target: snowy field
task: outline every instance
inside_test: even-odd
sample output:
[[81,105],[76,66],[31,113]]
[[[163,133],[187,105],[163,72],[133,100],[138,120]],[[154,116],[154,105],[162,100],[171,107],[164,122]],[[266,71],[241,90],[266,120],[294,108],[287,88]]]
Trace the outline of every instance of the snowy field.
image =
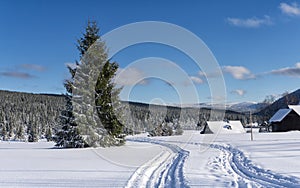
[[125,146],[119,147],[88,149],[53,149],[53,143],[42,142],[36,143],[4,142],[0,142],[0,156],[1,160],[0,171],[0,187],[300,187],[300,132],[276,133],[254,133],[254,141],[250,141],[250,134],[245,133],[239,134],[200,135],[198,131],[185,131],[184,135],[180,136],[150,138],[145,135],[129,137]]

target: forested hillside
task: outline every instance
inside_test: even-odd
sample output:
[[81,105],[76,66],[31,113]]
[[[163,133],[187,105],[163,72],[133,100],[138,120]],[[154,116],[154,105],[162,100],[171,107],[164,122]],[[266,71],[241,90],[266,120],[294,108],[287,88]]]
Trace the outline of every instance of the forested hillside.
[[[64,95],[35,94],[5,91],[0,91],[0,139],[5,140],[13,140],[36,141],[41,138],[51,137],[56,130],[61,112],[65,107],[65,99]],[[166,107],[167,106],[152,105],[133,102],[122,102],[121,107],[123,116],[121,118],[125,126],[124,132],[129,134],[139,132],[150,131],[161,124],[166,123],[174,128],[189,129],[195,129],[199,126],[203,126],[207,120],[218,120],[220,116],[221,118],[222,110],[214,110],[214,116],[210,119],[211,111],[209,108],[182,108],[170,106]],[[245,114],[227,110],[225,114],[225,119],[232,120],[240,120],[245,125],[249,120],[249,114]],[[259,117],[261,116],[253,116],[253,121],[265,121]]]
[[[211,115],[211,109],[207,108],[182,108],[170,106],[166,106],[152,105],[140,103],[132,102],[123,102],[124,107],[124,116],[123,118],[127,128],[131,131],[131,130],[139,132],[144,131],[148,131],[152,130],[156,127],[163,123],[167,123],[171,125],[175,130],[177,126],[179,126],[184,129],[196,129],[204,126],[207,120],[220,120],[222,116],[223,112],[222,110],[215,110]],[[224,119],[231,120],[240,120],[244,125],[249,123],[249,114],[245,114],[228,110],[226,109]],[[265,120],[260,118],[260,116],[253,116],[252,121],[261,123]]]
[[22,140],[35,141],[39,138],[45,137],[47,132],[49,136],[53,129],[57,124],[59,117],[61,109],[64,108],[65,102],[65,98],[61,95],[37,94],[33,94],[16,92],[4,91],[0,91],[0,135],[3,140],[11,139],[16,140]]
[[300,89],[297,90],[280,98],[273,103],[266,107],[260,111],[255,114],[259,116],[260,116],[267,120],[269,120],[279,109],[288,108],[288,105],[295,105],[299,104],[300,100]]

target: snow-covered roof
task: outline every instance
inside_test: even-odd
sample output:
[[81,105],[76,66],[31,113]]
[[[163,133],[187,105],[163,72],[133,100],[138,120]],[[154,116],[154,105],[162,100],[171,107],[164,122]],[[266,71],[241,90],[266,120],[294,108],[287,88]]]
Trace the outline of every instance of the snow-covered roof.
[[281,109],[279,110],[273,115],[269,121],[270,122],[279,122],[283,120],[286,116],[287,115],[293,110],[291,109]]
[[[229,122],[219,121],[207,121],[207,124],[209,128],[212,132],[213,133],[227,134],[228,133],[245,133],[245,131],[242,125],[239,121],[232,121],[228,123]],[[232,123],[234,124],[231,124]]]
[[236,121],[229,121],[229,122],[233,129],[234,129],[239,132],[244,133],[246,132],[242,124],[239,120],[234,120]]
[[293,110],[300,116],[300,105],[289,105],[288,107]]

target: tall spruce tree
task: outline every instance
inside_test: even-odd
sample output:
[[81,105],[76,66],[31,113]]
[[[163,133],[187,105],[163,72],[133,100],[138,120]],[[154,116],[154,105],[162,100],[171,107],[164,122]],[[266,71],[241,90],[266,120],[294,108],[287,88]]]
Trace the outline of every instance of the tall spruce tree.
[[[66,107],[61,113],[60,119],[61,129],[58,131],[54,137],[54,141],[56,142],[56,146],[66,148],[81,148],[87,146],[88,146],[84,141],[81,135],[80,135],[78,126],[76,122],[72,111],[73,111],[73,106],[71,100],[71,95],[67,93],[65,96],[66,98]],[[65,85],[68,89],[68,86],[67,86],[69,82],[66,82]]]
[[25,131],[23,125],[18,125],[17,129],[16,130],[15,139],[18,140],[24,140],[25,138]]
[[5,124],[2,124],[1,133],[2,140],[5,141],[7,140],[7,129]]
[[84,55],[93,44],[99,39],[100,39],[99,33],[99,29],[96,22],[88,20],[88,22],[87,26],[85,30],[85,32],[81,38],[77,40],[78,46],[77,44],[77,49],[78,49],[80,53],[80,57],[81,59]]
[[99,117],[105,128],[109,133],[110,134],[117,138],[119,138],[122,143],[124,141],[122,137],[120,136],[122,132],[123,128],[123,124],[118,120],[118,116],[119,116],[115,110],[116,107],[118,107],[118,95],[120,91],[120,90],[115,88],[115,84],[111,81],[115,75],[118,68],[118,64],[114,62],[112,63],[111,64],[108,60],[104,65],[100,74],[97,81],[96,88],[96,102],[97,110]]
[[37,142],[38,140],[38,133],[36,125],[34,125],[30,122],[29,122],[27,130],[28,138],[28,142]]
[[[95,102],[96,109],[91,109],[91,111],[96,110],[99,121],[95,120],[97,125],[95,125],[96,130],[101,133],[102,132],[101,128],[105,128],[107,133],[109,137],[102,139],[110,143],[107,145],[118,145],[124,143],[124,138],[120,137],[123,127],[123,126],[118,120],[119,115],[118,112],[114,111],[115,107],[119,108],[119,102],[118,98],[120,90],[116,88],[112,81],[115,75],[119,65],[115,62],[111,63],[107,58],[107,52],[105,43],[101,39],[99,35],[99,29],[97,26],[96,22],[88,22],[88,27],[87,25],[86,31],[78,42],[77,48],[79,49],[81,57],[81,73],[83,72],[87,64],[90,69],[97,69],[101,68],[101,71],[95,77],[98,79],[90,81],[93,83],[90,93],[94,92],[95,96],[90,96]],[[80,74],[79,72],[78,76],[80,80],[86,76],[86,74]],[[93,77],[91,71],[90,71],[88,76]]]
[[47,141],[52,141],[53,140],[52,129],[50,126],[46,129],[45,135],[45,139],[46,137]]
[[[77,67],[75,68],[68,67],[73,79],[65,81],[65,86],[69,94],[69,99],[67,103],[69,109],[67,114],[64,114],[63,117],[69,121],[63,121],[62,130],[56,134],[56,139],[57,145],[65,147],[67,146],[60,144],[62,140],[74,140],[75,136],[77,138],[80,146],[104,146],[119,145],[124,143],[124,138],[117,137],[120,135],[123,125],[119,122],[112,106],[112,103],[117,104],[118,99],[119,89],[116,90],[112,80],[118,68],[117,63],[110,63],[107,57],[107,50],[104,42],[100,40],[99,31],[96,22],[88,21],[88,24],[82,37],[77,41],[78,43],[77,47],[80,53],[80,63],[77,62]],[[75,147],[72,144],[68,147]]]
[[[65,80],[64,85],[66,89],[67,93],[65,94],[65,98],[66,104],[65,109],[61,111],[60,120],[60,128],[56,133],[53,139],[56,143],[55,147],[56,145],[57,147],[70,148],[81,148],[86,146],[87,147],[88,146],[80,134],[78,125],[75,121],[75,118],[73,112],[72,98],[74,79],[76,72],[76,67],[67,66],[68,69],[71,75],[71,79],[69,79]],[[76,65],[78,65],[78,62],[76,62]]]

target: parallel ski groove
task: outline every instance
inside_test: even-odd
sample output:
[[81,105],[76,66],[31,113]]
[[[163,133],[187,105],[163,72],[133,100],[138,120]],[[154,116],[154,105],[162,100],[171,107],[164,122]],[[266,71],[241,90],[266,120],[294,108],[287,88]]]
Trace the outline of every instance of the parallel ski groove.
[[300,179],[293,177],[288,177],[266,170],[255,165],[245,156],[243,152],[239,150],[228,145],[211,144],[210,147],[221,151],[221,155],[214,160],[224,164],[220,164],[225,170],[229,176],[236,177],[233,179],[236,179],[234,183],[237,186],[247,185],[251,185],[257,187],[300,187]]
[[[182,188],[189,187],[187,183],[183,174],[183,169],[184,163],[186,159],[190,152],[188,152],[175,145],[166,143],[162,141],[145,138],[135,138],[133,139],[128,139],[128,141],[139,142],[144,142],[161,145],[168,149],[163,152],[163,156],[166,152],[170,152],[170,156],[163,158],[159,157],[154,160],[152,160],[148,163],[139,168],[136,172],[147,171],[151,171],[151,176],[147,177],[147,182],[145,185],[145,177],[141,177],[133,175],[128,182],[126,187],[153,187],[157,188],[164,187],[177,187]],[[151,169],[151,167],[155,167],[155,169]],[[158,162],[161,164],[157,165],[157,163]]]

